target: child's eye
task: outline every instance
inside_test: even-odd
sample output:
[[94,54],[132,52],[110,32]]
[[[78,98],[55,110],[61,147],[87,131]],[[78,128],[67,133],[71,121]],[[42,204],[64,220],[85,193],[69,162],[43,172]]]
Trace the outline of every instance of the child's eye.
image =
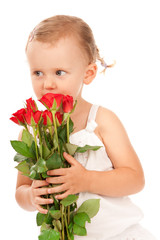
[[57,70],[56,73],[56,75],[61,76],[65,75],[67,73],[65,71],[61,70]]
[[40,71],[36,71],[33,73],[37,76],[42,76],[44,74]]

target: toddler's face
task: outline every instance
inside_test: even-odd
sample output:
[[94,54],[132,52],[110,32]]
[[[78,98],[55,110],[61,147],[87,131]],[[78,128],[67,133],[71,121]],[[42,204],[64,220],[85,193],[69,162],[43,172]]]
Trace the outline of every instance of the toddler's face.
[[84,54],[74,38],[69,37],[60,39],[57,43],[51,46],[51,45],[34,40],[33,42],[29,43],[27,51],[27,56],[30,68],[31,77],[33,88],[38,99],[39,99],[45,94],[49,92],[54,93],[59,93],[67,95],[72,95],[75,100],[81,97],[81,92],[83,85],[84,80],[86,76],[86,72],[88,65]]

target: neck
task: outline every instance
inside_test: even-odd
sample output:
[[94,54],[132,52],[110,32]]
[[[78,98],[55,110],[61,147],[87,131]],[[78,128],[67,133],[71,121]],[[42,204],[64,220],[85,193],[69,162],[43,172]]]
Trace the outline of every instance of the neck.
[[77,105],[74,112],[71,114],[71,118],[74,123],[74,127],[75,129],[74,131],[76,132],[80,130],[85,128],[87,123],[88,117],[89,112],[92,105],[92,104],[81,98],[77,100]]
[[82,98],[78,99],[77,100],[77,104],[74,111],[72,115],[72,117],[74,117],[85,111],[86,107],[89,103],[85,100]]

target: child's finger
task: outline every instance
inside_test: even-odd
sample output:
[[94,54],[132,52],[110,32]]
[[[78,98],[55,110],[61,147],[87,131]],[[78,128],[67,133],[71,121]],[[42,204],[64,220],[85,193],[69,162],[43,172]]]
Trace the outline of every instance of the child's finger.
[[44,187],[42,186],[46,186],[49,184],[44,180],[33,180],[32,187],[35,188]]
[[[55,175],[59,176],[61,175],[61,176],[66,174],[67,168],[58,168],[60,169],[56,169],[47,171],[47,175],[53,176],[57,176]],[[47,179],[46,180],[47,182]]]
[[48,193],[51,194],[62,192],[68,190],[67,184],[64,184],[51,188],[48,189]]
[[55,196],[55,198],[60,200],[65,198],[69,195],[72,194],[68,191],[64,192],[63,194],[59,194]]
[[50,188],[38,188],[34,189],[34,195],[36,196],[47,195],[48,193],[48,189]]
[[53,199],[47,199],[39,197],[36,197],[35,200],[35,204],[41,205],[52,204],[53,203]]
[[49,177],[45,180],[49,183],[52,184],[61,184],[65,182],[65,176],[61,176],[57,177]]
[[69,164],[70,162],[70,165],[75,165],[76,161],[77,162],[72,156],[65,152],[64,151],[63,155],[65,159],[66,159]]
[[47,209],[43,209],[40,205],[37,205],[35,206],[38,211],[43,214],[47,214],[48,212],[48,210]]

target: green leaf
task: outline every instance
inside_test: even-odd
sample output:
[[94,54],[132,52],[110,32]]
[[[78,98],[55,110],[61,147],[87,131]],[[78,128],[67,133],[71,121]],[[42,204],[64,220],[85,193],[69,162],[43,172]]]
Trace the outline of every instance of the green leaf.
[[54,196],[55,195],[51,195],[52,199],[53,197],[55,210],[59,210],[60,209],[59,202]]
[[74,203],[70,206],[70,211],[74,211],[77,207],[77,203],[76,202]]
[[36,155],[36,150],[35,143],[33,140],[31,147],[30,146],[29,150],[32,156],[32,160],[33,158],[35,160],[35,164],[37,160]]
[[76,224],[73,225],[73,230],[74,234],[81,236],[86,236],[87,234],[86,228],[80,226]]
[[38,238],[40,239],[38,240],[60,240],[60,233],[52,229],[50,229],[46,230],[42,231],[42,232]]
[[29,177],[32,179],[38,179],[36,180],[40,179],[40,177],[38,173],[37,172],[37,165],[36,164],[34,165],[30,168],[30,173]]
[[51,138],[50,134],[44,131],[43,132],[44,140],[46,141],[44,141],[46,144],[48,149],[51,150],[51,146],[50,141],[51,143]]
[[25,161],[23,161],[19,163],[15,168],[17,169],[25,175],[27,175],[27,177],[30,173],[30,168],[29,164]]
[[34,139],[31,133],[29,133],[29,130],[28,132],[25,128],[22,133],[22,141],[26,143],[28,146],[29,148],[32,144],[32,142]]
[[43,222],[41,226],[41,232],[45,230],[51,229],[51,225],[46,223],[47,222]]
[[[64,143],[68,142],[67,141],[67,128],[66,123],[62,126],[61,124],[61,126],[57,128],[58,135],[59,137],[63,142]],[[70,117],[69,126],[69,133],[70,135],[73,131],[73,122]]]
[[57,107],[57,103],[55,99],[54,99],[52,107],[52,115],[55,110],[56,112]]
[[46,161],[44,159],[40,158],[37,162],[36,164],[37,170],[38,173],[42,173],[47,171],[48,169],[46,165]]
[[49,212],[52,217],[53,218],[57,220],[61,218],[61,211],[59,210],[49,210]]
[[48,148],[47,146],[43,145],[42,146],[43,158],[46,159],[49,155],[51,152]]
[[29,176],[31,179],[36,179],[37,177],[37,172],[35,170],[31,170]]
[[76,151],[76,152],[81,153],[83,153],[87,151],[87,150],[91,150],[95,151],[101,148],[103,146],[94,146],[86,145],[83,147],[78,147]]
[[[67,162],[63,156],[64,150],[66,152],[67,151],[65,147],[64,148],[64,144],[60,138],[59,140],[60,154],[61,159],[63,163],[62,167],[64,167],[64,162],[67,163]],[[68,162],[68,164],[69,164],[69,163]]]
[[82,227],[86,227],[85,226],[86,221],[90,223],[91,221],[88,215],[86,214],[88,213],[82,212],[78,213],[74,216],[73,220],[74,218],[74,223],[75,223],[80,226]]
[[69,232],[70,238],[72,240],[74,240],[74,236],[72,232],[70,234]]
[[71,233],[72,232],[73,226],[73,221],[71,221],[68,227],[68,229]]
[[70,143],[66,143],[65,147],[66,147],[68,153],[72,156],[74,155],[78,147],[78,146]]
[[67,207],[65,206],[68,206],[77,201],[78,197],[77,195],[68,195],[67,197],[60,201],[62,202],[60,202],[63,206]]
[[56,152],[46,161],[46,165],[49,171],[50,170],[60,168],[62,165],[62,161],[58,153]]
[[44,221],[45,221],[46,215],[47,214],[43,214],[39,212],[38,212],[36,216],[36,220],[37,226],[41,226]]
[[74,125],[72,120],[71,119],[70,117],[69,126],[69,133],[71,134],[73,131],[73,127]]
[[45,179],[51,176],[47,175],[47,172],[43,172],[42,175],[43,178]]
[[15,151],[20,154],[27,157],[31,158],[35,158],[34,157],[33,153],[30,152],[30,149],[27,144],[21,141],[11,141],[11,144]]
[[60,231],[62,230],[62,225],[60,221],[61,220],[53,220],[52,222],[52,226],[53,225],[55,230]]
[[58,147],[58,143],[57,138],[55,133],[54,132],[53,139],[53,144],[55,149],[59,148]]
[[69,113],[64,113],[63,116],[63,122],[65,122],[69,116],[71,114]]
[[61,126],[57,128],[58,135],[60,139],[61,139],[63,143],[67,142],[67,132],[65,127],[61,125]]
[[[53,218],[51,216],[48,210],[48,212],[48,213],[44,216],[46,216],[44,220],[44,221],[46,224],[50,224],[51,226]],[[49,210],[55,210],[55,208],[53,205]]]
[[99,211],[100,203],[100,199],[89,199],[82,203],[82,205],[78,208],[77,213],[86,212],[89,217],[90,218],[94,217],[98,212]]
[[17,153],[14,158],[14,161],[18,162],[22,162],[23,161],[28,160],[28,158],[18,153]]

